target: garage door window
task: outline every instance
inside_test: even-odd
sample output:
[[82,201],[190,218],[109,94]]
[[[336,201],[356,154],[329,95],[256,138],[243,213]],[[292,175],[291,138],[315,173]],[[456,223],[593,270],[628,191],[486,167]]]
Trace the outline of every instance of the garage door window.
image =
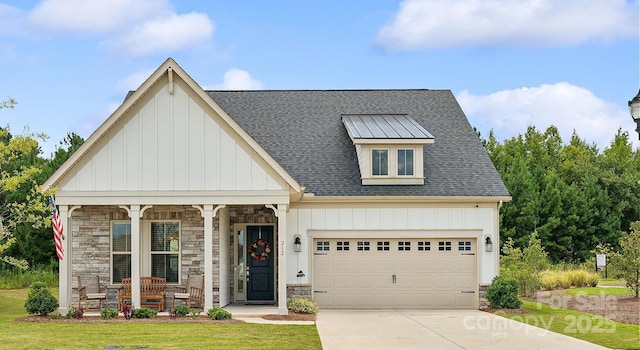
[[458,243],[458,250],[461,251],[471,251],[471,242],[469,241],[461,241],[459,242]]
[[445,241],[447,242],[440,241],[439,244],[438,250],[441,251],[451,251],[451,242],[449,241]]
[[330,246],[328,241],[319,241],[317,242],[316,251],[328,251],[330,250]]
[[389,251],[390,247],[390,245],[388,241],[378,241],[377,244],[377,250],[380,251]]
[[398,250],[401,251],[410,251],[410,243],[412,242],[406,241],[402,241],[398,242]]
[[430,251],[430,243],[432,242],[427,242],[419,241],[418,244],[418,251]]
[[339,251],[349,251],[349,242],[347,241],[338,241],[336,250]]
[[366,241],[358,241],[357,244],[357,250],[360,251],[369,251],[370,249],[370,242]]

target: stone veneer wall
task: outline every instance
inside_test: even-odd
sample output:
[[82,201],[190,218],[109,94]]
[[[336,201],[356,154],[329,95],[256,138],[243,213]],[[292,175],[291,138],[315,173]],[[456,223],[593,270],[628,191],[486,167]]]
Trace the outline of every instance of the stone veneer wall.
[[[231,300],[234,300],[234,288],[235,280],[233,268],[235,264],[233,253],[235,245],[237,244],[234,229],[234,224],[276,224],[274,234],[277,235],[277,219],[273,211],[263,206],[229,206],[229,215],[230,223],[229,227],[230,231],[229,234],[231,238],[229,250],[230,268],[229,274],[233,280],[230,286],[231,290],[230,291],[232,298]],[[278,272],[277,265],[274,265],[276,276]],[[272,247],[277,247],[277,244],[272,243]]]
[[488,308],[489,306],[489,302],[487,298],[486,297],[486,291],[490,284],[479,284],[479,295],[478,308],[481,309]]
[[[72,245],[73,281],[73,300],[77,300],[77,275],[99,275],[103,284],[108,285],[110,281],[110,224],[112,220],[130,220],[126,211],[116,206],[85,206],[73,212],[71,224]],[[188,274],[199,274],[204,273],[204,220],[201,216],[199,210],[185,206],[155,206],[145,211],[141,220],[180,220],[181,234],[181,277],[184,284]],[[219,231],[218,219],[214,217],[213,238],[213,249],[214,253],[212,262],[213,272],[213,298],[215,304],[219,297],[219,257],[217,253],[219,249],[218,231]],[[167,301],[171,298],[172,288],[168,288]]]
[[312,295],[311,294],[311,285],[309,284],[293,284],[295,285],[288,284],[287,287],[287,299],[289,299],[294,296],[299,296],[306,297],[311,299]]

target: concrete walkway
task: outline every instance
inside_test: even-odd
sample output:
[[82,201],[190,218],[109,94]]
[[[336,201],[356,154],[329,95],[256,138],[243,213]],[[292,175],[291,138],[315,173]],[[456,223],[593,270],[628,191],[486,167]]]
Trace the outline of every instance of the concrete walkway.
[[321,310],[316,321],[317,329],[321,339],[323,350],[352,349],[470,349],[544,349],[583,350],[602,349],[606,348],[573,338],[545,330],[541,323],[540,328],[531,326],[477,310],[453,311],[400,311],[396,310],[374,311],[355,311]]

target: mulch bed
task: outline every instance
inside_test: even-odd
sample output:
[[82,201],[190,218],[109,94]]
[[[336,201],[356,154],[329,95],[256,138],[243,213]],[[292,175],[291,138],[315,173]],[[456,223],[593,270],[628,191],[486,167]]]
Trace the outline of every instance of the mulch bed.
[[289,311],[288,315],[280,315],[276,314],[272,315],[266,315],[261,318],[263,318],[267,320],[288,321],[315,321],[317,317],[313,314],[307,314],[297,313]]
[[[18,322],[52,322],[75,323],[124,323],[128,322],[139,323],[198,323],[221,324],[231,324],[244,323],[243,321],[235,319],[225,320],[213,320],[205,316],[201,316],[194,318],[188,316],[172,319],[167,316],[157,316],[152,319],[138,319],[132,318],[128,320],[121,316],[115,318],[103,320],[98,316],[87,316],[80,319],[76,319],[72,318],[68,319],[64,317],[56,318],[49,316],[30,316],[14,319]],[[262,317],[267,320],[286,321],[315,321],[315,315],[311,314],[302,314],[290,312],[288,315],[266,315]]]
[[[622,323],[640,325],[640,298],[626,295],[619,296],[613,295],[596,296],[578,295],[565,295],[562,289],[555,291],[538,292],[538,298],[529,301],[539,302],[560,308],[575,310],[605,317],[609,319]],[[509,309],[498,309],[489,308],[481,310],[492,313],[527,313],[527,311],[518,309],[513,310]]]
[[78,319],[72,318],[68,319],[64,317],[56,318],[49,316],[29,316],[15,319],[18,322],[51,322],[74,323],[89,323],[93,324],[98,323],[199,323],[222,324],[229,324],[244,323],[243,321],[234,319],[226,320],[213,320],[208,317],[204,316],[193,318],[188,316],[184,317],[180,317],[173,319],[167,316],[157,316],[152,319],[138,319],[132,318],[128,320],[121,316],[115,318],[102,320],[99,316],[89,316]]

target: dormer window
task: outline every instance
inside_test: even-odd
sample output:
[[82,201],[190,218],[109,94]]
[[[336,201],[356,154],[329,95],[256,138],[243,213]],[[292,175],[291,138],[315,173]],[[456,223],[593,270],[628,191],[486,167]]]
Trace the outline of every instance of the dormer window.
[[398,165],[397,170],[398,176],[414,176],[414,166],[413,168],[414,160],[414,153],[413,149],[399,149],[397,155],[397,163]]
[[342,119],[348,133],[356,148],[363,185],[424,185],[423,145],[433,143],[434,139],[432,135],[412,118],[403,114],[370,114],[366,115],[343,115]]
[[388,149],[372,149],[372,176],[388,176]]

